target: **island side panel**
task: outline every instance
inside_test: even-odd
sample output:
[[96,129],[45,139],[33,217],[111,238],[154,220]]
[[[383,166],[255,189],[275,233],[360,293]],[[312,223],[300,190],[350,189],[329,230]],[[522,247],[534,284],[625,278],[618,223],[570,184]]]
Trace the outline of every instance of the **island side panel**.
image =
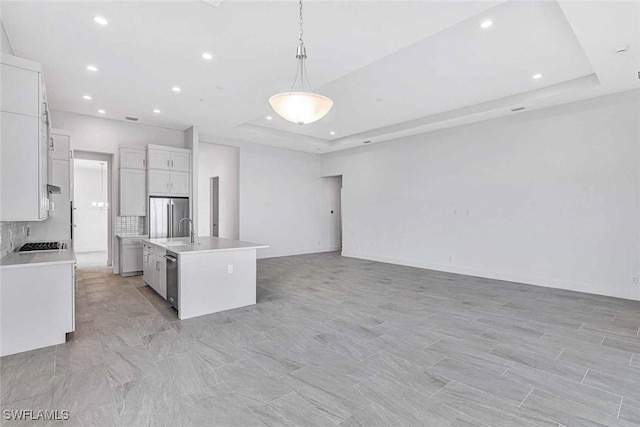
[[[256,304],[256,249],[236,250],[179,254],[178,287],[179,302],[178,317],[184,319]],[[233,266],[233,272],[229,273],[229,265]]]

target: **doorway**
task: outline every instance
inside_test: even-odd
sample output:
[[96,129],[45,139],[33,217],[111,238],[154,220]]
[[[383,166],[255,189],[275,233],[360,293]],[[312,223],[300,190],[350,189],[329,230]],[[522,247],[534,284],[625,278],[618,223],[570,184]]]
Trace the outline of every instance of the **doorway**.
[[102,267],[111,265],[112,256],[111,243],[111,155],[99,153],[75,152],[73,163],[73,192],[74,196],[73,215],[73,240],[78,266],[83,267]]
[[326,234],[328,242],[328,247],[332,250],[338,251],[342,249],[342,240],[343,236],[342,227],[342,175],[338,176],[323,177],[323,185],[325,198],[327,205],[326,209],[328,218],[327,223],[327,229]]
[[219,177],[212,177],[210,185],[211,191],[211,197],[210,224],[211,236],[215,237],[219,237],[219,225],[220,221],[219,214],[220,209],[219,204]]

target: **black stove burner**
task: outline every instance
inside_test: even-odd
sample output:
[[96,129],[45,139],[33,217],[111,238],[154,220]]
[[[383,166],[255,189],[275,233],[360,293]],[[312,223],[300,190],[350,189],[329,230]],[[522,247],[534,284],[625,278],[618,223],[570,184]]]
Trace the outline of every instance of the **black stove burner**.
[[27,243],[22,246],[19,250],[19,252],[24,252],[45,251],[66,250],[66,243],[56,242],[35,242],[31,243]]

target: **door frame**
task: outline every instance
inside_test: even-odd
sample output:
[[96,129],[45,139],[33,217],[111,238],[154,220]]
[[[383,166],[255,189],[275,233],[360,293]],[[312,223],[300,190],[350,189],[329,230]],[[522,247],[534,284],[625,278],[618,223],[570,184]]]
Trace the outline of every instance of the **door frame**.
[[[109,203],[107,211],[107,262],[106,266],[113,266],[115,274],[118,267],[114,262],[114,246],[115,214],[114,207],[116,203],[113,187],[114,178],[113,171],[114,154],[110,153],[95,152],[80,150],[73,150],[73,159],[90,160],[106,162],[107,168],[107,199]],[[72,192],[75,191],[75,182],[72,183]],[[76,180],[74,175],[73,180]]]

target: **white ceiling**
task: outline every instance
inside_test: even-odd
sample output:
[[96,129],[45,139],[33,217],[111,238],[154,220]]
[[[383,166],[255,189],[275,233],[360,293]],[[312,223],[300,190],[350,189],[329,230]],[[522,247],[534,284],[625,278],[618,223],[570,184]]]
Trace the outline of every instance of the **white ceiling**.
[[[315,90],[334,99],[334,109],[321,121],[305,126],[292,125],[273,114],[267,102],[270,95],[289,89],[294,75],[298,18],[297,1],[223,1],[218,8],[201,2],[2,1],[2,19],[16,55],[42,62],[52,108],[97,116],[97,109],[106,109],[105,117],[122,120],[127,116],[140,117],[140,123],[182,129],[195,125],[208,137],[274,145],[306,151],[325,152],[360,146],[365,139],[374,142],[509,114],[515,105],[534,109],[639,87],[640,53],[640,2],[601,1],[536,1],[305,1],[305,31],[310,79]],[[110,24],[103,28],[92,21],[95,15],[105,16]],[[614,54],[616,46],[629,45],[628,53]],[[208,63],[200,57],[207,50],[215,57]],[[481,30],[480,22],[491,19],[494,26]],[[96,74],[85,70],[87,63],[100,67]],[[175,84],[183,89],[179,95],[170,90]],[[543,79],[532,80],[534,73],[543,73]],[[91,94],[93,101],[82,100],[83,94]]]

